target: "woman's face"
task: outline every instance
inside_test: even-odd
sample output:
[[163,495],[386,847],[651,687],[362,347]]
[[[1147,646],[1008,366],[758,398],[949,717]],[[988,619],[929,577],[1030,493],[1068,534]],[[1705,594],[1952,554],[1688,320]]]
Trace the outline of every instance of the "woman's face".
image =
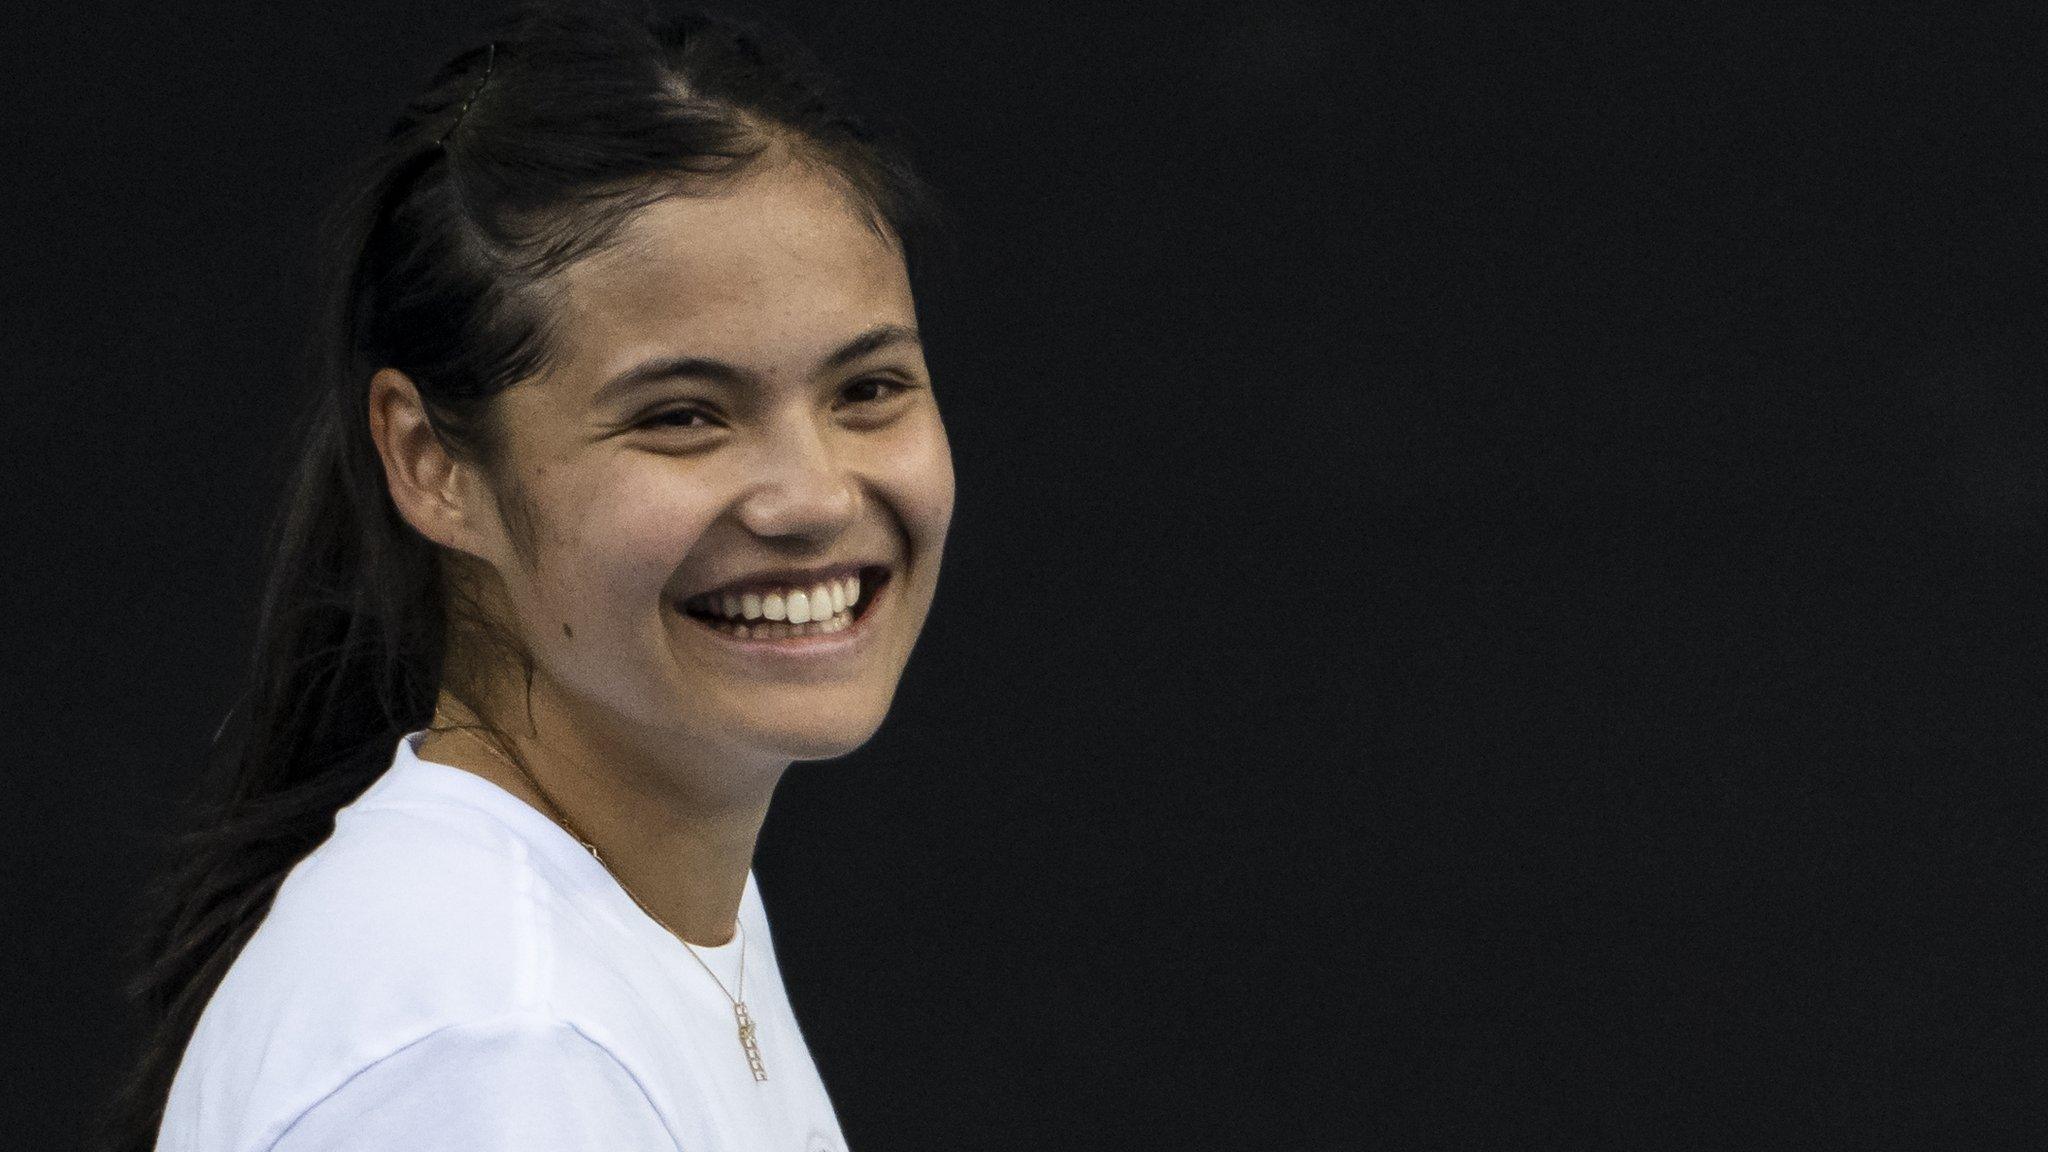
[[[677,196],[641,211],[615,247],[564,272],[558,367],[501,395],[509,471],[530,519],[535,562],[529,568],[500,534],[490,556],[536,664],[535,690],[556,694],[550,709],[623,740],[693,741],[713,756],[782,761],[837,757],[863,744],[882,723],[933,599],[955,494],[949,446],[916,333],[914,306],[901,253],[869,229],[841,192],[816,173],[788,164],[759,169],[715,196]],[[806,657],[747,650],[683,611],[685,600],[769,569],[848,565],[884,564],[891,572],[849,651]],[[650,366],[689,360],[664,374]]]

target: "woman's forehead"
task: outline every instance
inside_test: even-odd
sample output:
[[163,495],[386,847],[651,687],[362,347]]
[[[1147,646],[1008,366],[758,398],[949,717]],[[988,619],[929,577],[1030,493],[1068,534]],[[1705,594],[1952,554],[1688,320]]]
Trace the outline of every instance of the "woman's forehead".
[[731,295],[775,284],[776,280],[867,279],[881,272],[900,271],[901,253],[871,227],[862,209],[832,181],[787,163],[737,180],[711,195],[671,195],[635,213],[621,227],[616,244],[565,271],[570,291],[602,297],[669,294],[680,288],[693,288],[701,295]]
[[777,170],[741,179],[713,196],[673,196],[641,210],[624,226],[617,245],[567,269],[563,275],[564,350],[593,370],[631,345],[688,338],[694,344],[716,343],[735,355],[751,343],[782,347],[813,332],[819,341],[830,341],[842,327],[885,322],[914,325],[907,275],[898,248],[870,227],[863,213],[831,181],[799,171]]

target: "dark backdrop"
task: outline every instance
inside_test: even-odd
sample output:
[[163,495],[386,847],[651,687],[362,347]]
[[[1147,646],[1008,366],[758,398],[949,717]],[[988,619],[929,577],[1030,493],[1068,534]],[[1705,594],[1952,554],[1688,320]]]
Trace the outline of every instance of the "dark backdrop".
[[[1109,15],[1089,7],[793,2],[759,9],[800,34],[911,142],[962,221],[958,255],[920,286],[921,311],[959,474],[959,506],[939,599],[885,730],[844,761],[797,766],[784,783],[757,859],[792,996],[856,1150],[1371,1148],[2025,1147],[2048,1133],[2045,920],[2043,573],[2048,551],[2040,29],[1958,6],[1647,17],[1648,4],[1566,19],[1522,6],[1422,10],[1266,0]],[[8,61],[4,335],[8,652],[6,1133],[16,1147],[64,1147],[126,1052],[115,950],[205,743],[235,694],[253,616],[260,528],[278,489],[313,222],[345,155],[365,146],[440,60],[481,40],[482,5],[52,5],[17,14]]]

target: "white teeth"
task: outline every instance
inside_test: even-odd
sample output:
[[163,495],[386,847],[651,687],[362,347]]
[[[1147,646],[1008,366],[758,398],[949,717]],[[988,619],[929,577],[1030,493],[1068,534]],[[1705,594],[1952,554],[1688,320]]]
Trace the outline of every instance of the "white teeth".
[[807,636],[833,634],[853,626],[850,616],[843,613],[824,621],[796,624],[781,622],[758,621],[754,622],[720,621],[709,626],[742,639],[776,640]]
[[685,603],[685,609],[735,619],[781,621],[798,624],[827,619],[844,611],[859,600],[861,589],[860,578],[856,575],[803,588],[787,588],[770,592],[712,593],[699,596]]
[[829,585],[821,583],[810,589],[808,599],[811,611],[811,619],[817,621],[827,620],[837,612],[832,605],[832,596]]

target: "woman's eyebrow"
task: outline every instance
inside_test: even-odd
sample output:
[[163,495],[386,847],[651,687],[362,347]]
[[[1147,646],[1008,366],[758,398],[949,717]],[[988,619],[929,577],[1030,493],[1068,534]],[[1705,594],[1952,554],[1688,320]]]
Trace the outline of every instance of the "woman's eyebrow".
[[[689,378],[703,379],[737,387],[755,382],[756,376],[746,369],[715,359],[692,356],[663,356],[647,360],[617,374],[600,386],[593,398],[592,404],[601,405],[637,388],[653,382]],[[841,367],[875,351],[901,343],[921,344],[921,336],[915,328],[892,324],[881,324],[864,331],[821,359],[812,374],[820,375]]]

